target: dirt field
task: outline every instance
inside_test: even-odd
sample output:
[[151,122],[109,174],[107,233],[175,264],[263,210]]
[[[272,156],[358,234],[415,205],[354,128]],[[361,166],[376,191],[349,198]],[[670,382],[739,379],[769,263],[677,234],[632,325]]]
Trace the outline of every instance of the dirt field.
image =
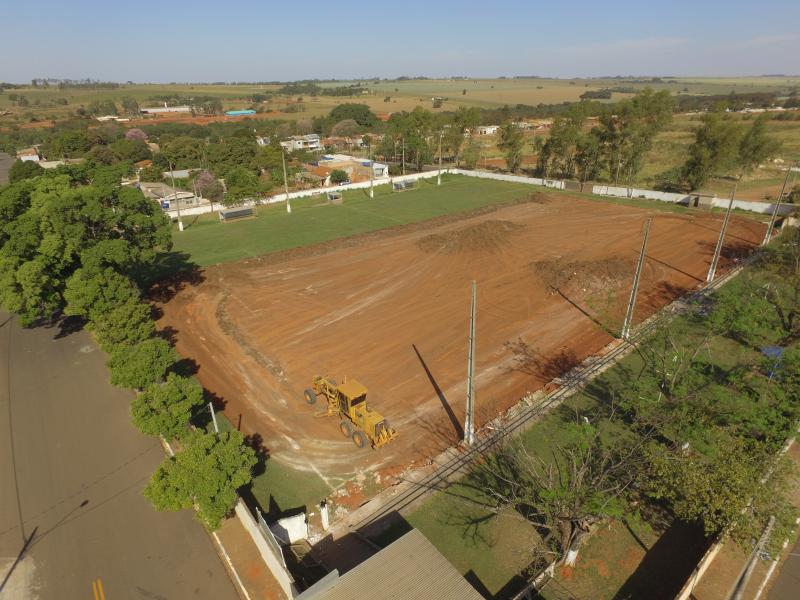
[[[649,213],[655,215],[636,315],[637,322],[704,279],[722,221],[719,214],[674,215],[567,197],[537,194],[528,202],[474,215],[450,217],[206,269],[200,282],[185,285],[165,306],[160,326],[172,328],[180,354],[197,362],[199,380],[223,402],[228,419],[247,433],[259,433],[272,458],[302,470],[316,471],[333,486],[363,469],[395,471],[401,466],[420,463],[459,438],[463,424],[470,280],[477,279],[477,400],[479,423],[484,423],[613,340],[605,328],[619,328],[641,239],[642,224]],[[387,416],[401,436],[382,450],[358,450],[340,432],[334,418],[314,418],[315,409],[304,403],[301,393],[317,373],[355,377],[369,388],[372,406]],[[762,238],[764,225],[734,216],[721,265],[723,270]]]

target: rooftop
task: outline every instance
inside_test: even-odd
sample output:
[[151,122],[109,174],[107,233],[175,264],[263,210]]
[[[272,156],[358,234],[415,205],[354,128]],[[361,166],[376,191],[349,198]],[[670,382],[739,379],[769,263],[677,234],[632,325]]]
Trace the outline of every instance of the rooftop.
[[482,596],[474,589],[420,531],[413,529],[399,539],[340,577],[327,577],[301,594],[296,600],[351,600],[355,598],[370,598],[379,597],[383,600],[483,600]]

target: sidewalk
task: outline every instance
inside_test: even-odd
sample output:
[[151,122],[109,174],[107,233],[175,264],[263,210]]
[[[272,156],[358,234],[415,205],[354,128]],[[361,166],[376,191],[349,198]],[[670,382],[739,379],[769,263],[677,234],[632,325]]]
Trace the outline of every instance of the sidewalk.
[[245,600],[290,600],[283,592],[277,581],[265,564],[259,551],[252,539],[237,517],[233,516],[225,521],[222,525],[212,536],[215,540],[215,547],[239,594]]

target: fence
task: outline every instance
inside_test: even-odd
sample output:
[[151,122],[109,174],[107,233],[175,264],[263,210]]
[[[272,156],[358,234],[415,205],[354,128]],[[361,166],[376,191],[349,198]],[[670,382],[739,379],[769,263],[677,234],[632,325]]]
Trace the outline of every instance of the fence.
[[[595,195],[653,200],[688,205],[691,201],[693,195],[664,192],[644,189],[604,185],[591,185],[591,193]],[[569,187],[565,180],[547,179],[482,171],[451,168],[443,171],[449,173],[463,176],[525,184],[563,190]],[[253,206],[257,204],[273,204],[293,199],[320,196],[334,190],[339,191],[370,188],[371,183],[366,181],[333,187],[316,188],[274,195],[258,201],[245,201],[242,206]],[[775,208],[775,203],[743,200],[734,200],[733,208],[761,214],[771,214]],[[393,177],[376,179],[372,184],[376,187],[393,183],[404,182],[436,177],[439,171],[435,170],[421,173],[416,173]],[[205,205],[181,210],[181,216],[205,214],[212,211],[212,205]],[[712,207],[727,208],[729,200],[724,198],[713,198]],[[778,214],[782,216],[789,214],[793,211],[793,205],[781,204]],[[177,218],[177,211],[169,208],[165,212],[172,218]]]
[[235,508],[236,515],[245,529],[253,540],[264,562],[278,583],[287,598],[294,598],[293,580],[286,568],[282,553],[278,547],[277,555],[274,547],[267,541],[267,537],[260,526],[256,521],[243,501],[239,499]]

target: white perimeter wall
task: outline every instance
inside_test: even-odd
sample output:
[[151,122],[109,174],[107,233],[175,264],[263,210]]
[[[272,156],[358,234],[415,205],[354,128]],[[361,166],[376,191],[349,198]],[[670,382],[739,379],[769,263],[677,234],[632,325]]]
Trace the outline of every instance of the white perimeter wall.
[[[692,195],[656,191],[644,189],[602,185],[593,185],[591,191],[593,195],[652,200],[682,204],[689,204]],[[511,182],[564,190],[566,186],[564,181],[474,170],[446,169],[443,172],[477,178]],[[370,181],[298,191],[289,193],[288,198],[293,199],[320,196],[330,191],[339,191],[370,188]],[[761,214],[771,214],[775,207],[775,203],[741,200],[734,200],[734,208]],[[377,187],[395,182],[434,178],[439,172],[435,170],[427,172],[375,179],[373,185]],[[211,204],[189,208],[181,209],[181,216],[197,215],[212,212]],[[274,195],[261,200],[257,204],[270,204],[287,201],[286,193]],[[729,200],[724,198],[713,198],[712,207],[727,208]],[[789,214],[793,209],[792,205],[782,204],[779,210],[780,215]],[[165,211],[171,218],[177,218],[177,210],[172,209]],[[242,206],[254,206],[257,202],[247,201]],[[224,206],[215,203],[214,209],[218,210]]]

